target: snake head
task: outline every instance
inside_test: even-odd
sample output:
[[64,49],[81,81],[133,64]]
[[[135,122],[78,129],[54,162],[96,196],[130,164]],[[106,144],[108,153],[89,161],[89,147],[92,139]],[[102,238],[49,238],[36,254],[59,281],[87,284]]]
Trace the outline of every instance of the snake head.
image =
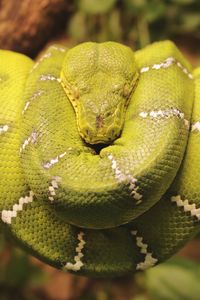
[[129,103],[130,99],[138,78],[138,74],[133,52],[129,47],[113,42],[98,43],[88,42],[79,45],[69,50],[66,54],[61,73],[61,82],[66,93],[74,108],[76,114],[78,130],[81,137],[89,144],[105,143],[109,143],[119,137],[122,130],[125,118],[126,109]]

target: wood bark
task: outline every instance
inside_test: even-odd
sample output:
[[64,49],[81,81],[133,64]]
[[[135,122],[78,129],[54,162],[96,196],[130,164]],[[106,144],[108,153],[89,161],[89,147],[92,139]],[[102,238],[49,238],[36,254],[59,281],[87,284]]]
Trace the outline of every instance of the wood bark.
[[34,57],[50,38],[60,32],[64,31],[70,10],[72,10],[72,1],[68,0],[0,0],[0,49],[8,49],[26,54],[32,57]]

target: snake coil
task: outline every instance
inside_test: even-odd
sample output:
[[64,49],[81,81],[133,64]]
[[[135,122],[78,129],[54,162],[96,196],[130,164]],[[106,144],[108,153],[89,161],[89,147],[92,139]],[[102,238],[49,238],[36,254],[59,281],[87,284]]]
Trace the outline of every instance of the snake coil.
[[101,43],[84,43],[69,50],[59,46],[51,46],[38,61],[34,62],[26,56],[8,51],[0,50],[0,174],[0,204],[2,229],[14,238],[25,250],[52,266],[81,275],[96,276],[117,276],[148,268],[165,260],[173,254],[200,230],[200,103],[197,98],[200,94],[200,67],[193,71],[190,65],[171,41],[157,42],[134,53],[130,48],[113,42]]

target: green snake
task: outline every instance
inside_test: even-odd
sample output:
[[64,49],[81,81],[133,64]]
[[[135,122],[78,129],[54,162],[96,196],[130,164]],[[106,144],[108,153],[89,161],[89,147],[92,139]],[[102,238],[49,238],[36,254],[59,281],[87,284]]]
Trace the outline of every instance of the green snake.
[[200,113],[200,67],[193,71],[191,66],[171,41],[156,42],[134,53],[129,47],[113,42],[99,43],[87,42],[70,49],[59,46],[52,46],[35,62],[24,55],[4,50],[0,50],[0,194],[1,228],[7,234],[12,236],[18,244],[31,254],[54,267],[80,275],[103,277],[110,276],[120,276],[151,267],[167,259],[200,231]]

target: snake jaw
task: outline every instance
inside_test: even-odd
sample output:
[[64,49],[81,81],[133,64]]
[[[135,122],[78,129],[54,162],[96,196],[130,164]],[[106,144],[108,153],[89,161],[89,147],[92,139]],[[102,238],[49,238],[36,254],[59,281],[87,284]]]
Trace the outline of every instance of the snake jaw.
[[84,111],[83,107],[82,110],[80,105],[78,106],[79,112],[77,115],[77,124],[79,133],[82,139],[83,139],[89,144],[108,144],[112,142],[119,137],[122,131],[124,123],[125,117],[125,113],[126,107],[124,102],[120,102],[115,109],[114,112],[108,111],[98,114],[90,112],[90,118],[86,118],[89,114],[88,112]]
[[[78,131],[81,137],[86,143],[91,144],[108,144],[112,142],[119,137],[122,131],[125,117],[126,110],[130,102],[131,97],[137,85],[139,77],[139,73],[136,71],[131,82],[129,85],[126,81],[124,85],[121,92],[121,96],[118,95],[118,103],[114,103],[117,107],[114,109],[111,107],[103,112],[92,112],[91,107],[85,109],[83,97],[80,96],[80,93],[77,87],[70,84],[66,79],[63,73],[61,71],[61,84],[67,96],[73,107],[76,114],[77,125]],[[109,95],[112,97],[112,94]],[[92,101],[95,103],[95,100]],[[90,116],[90,118],[87,117]]]
[[[73,107],[76,114],[77,126],[80,136],[86,143],[93,144],[97,144],[101,143],[108,144],[112,142],[119,137],[122,131],[124,123],[126,110],[129,104],[132,94],[136,87],[139,76],[133,53],[130,49],[125,47],[118,52],[118,60],[114,59],[116,55],[116,48],[114,44],[115,51],[108,50],[106,43],[100,47],[91,43],[89,46],[92,59],[88,61],[87,67],[81,63],[82,57],[78,60],[76,50],[70,50],[67,55],[64,62],[60,77],[62,86],[67,96]],[[106,63],[111,67],[117,68],[115,73],[111,72],[107,65],[102,65],[104,59],[106,54]],[[88,55],[88,51],[83,47],[81,55]],[[102,61],[96,58],[102,54]]]
[[[130,85],[125,83],[122,93],[123,95],[119,98],[117,106],[114,111],[112,107],[108,110],[102,113],[93,113],[90,111],[86,111],[84,107],[81,103],[83,102],[80,96],[78,89],[73,87],[66,81],[65,77],[61,75],[61,84],[76,113],[77,125],[78,130],[81,137],[86,143],[91,144],[99,144],[101,143],[108,144],[112,142],[120,136],[124,123],[126,110],[129,104],[132,95],[137,85],[138,79],[138,73],[136,72]],[[88,116],[90,116],[90,119],[93,120],[92,122],[88,120]],[[123,102],[121,100],[123,96]]]
[[[61,71],[61,84],[67,96],[73,107],[76,114],[77,124],[78,131],[81,137],[86,143],[91,144],[98,144],[103,143],[107,144],[111,142],[120,136],[122,129],[125,117],[125,111],[128,105],[130,96],[134,88],[133,85],[130,90],[126,83],[123,90],[125,101],[121,101],[117,104],[117,108],[113,112],[108,110],[103,113],[93,113],[86,111],[83,105],[81,105],[81,98],[79,92],[77,88],[73,88],[66,79],[63,73]],[[93,118],[92,127],[90,122],[86,118],[89,114],[92,120]],[[138,78],[138,76],[135,77]],[[135,86],[135,80],[134,83]]]

